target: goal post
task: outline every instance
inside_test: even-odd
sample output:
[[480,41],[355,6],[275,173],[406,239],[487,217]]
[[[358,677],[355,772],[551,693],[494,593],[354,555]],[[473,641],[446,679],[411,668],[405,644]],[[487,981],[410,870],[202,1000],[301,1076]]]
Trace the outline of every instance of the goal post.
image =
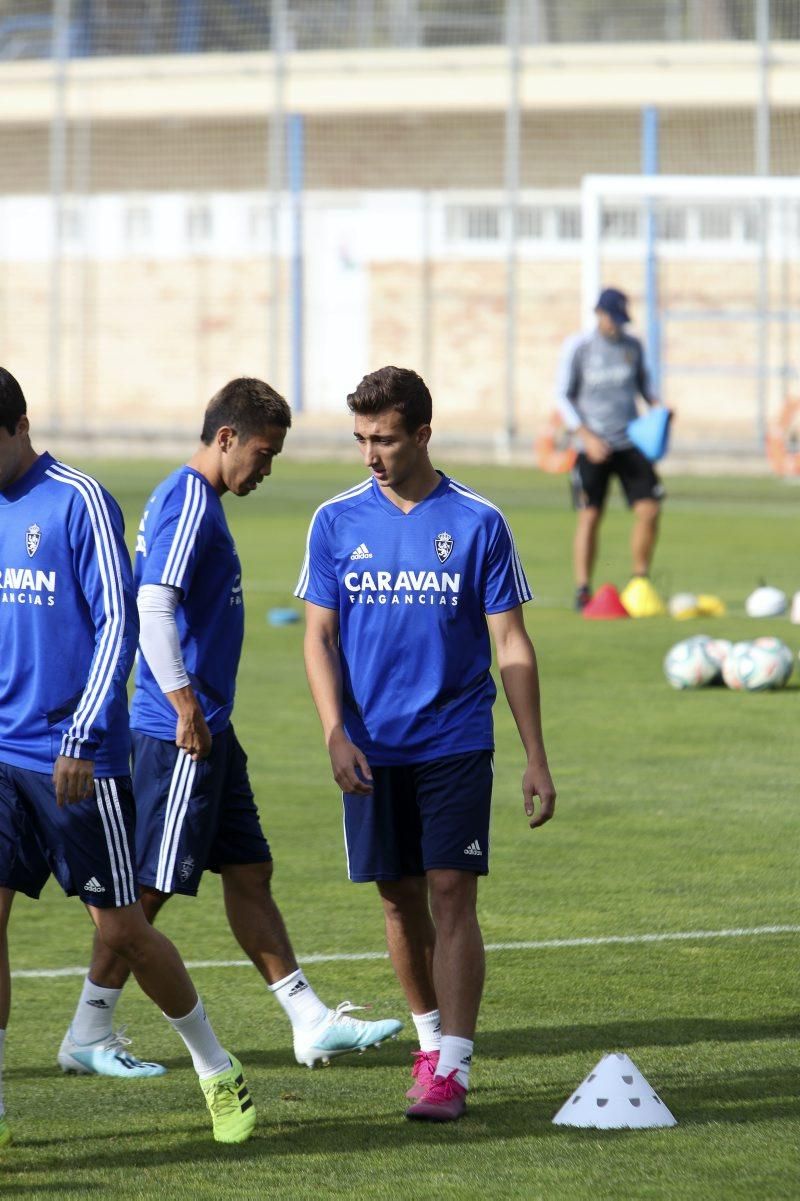
[[[647,332],[653,362],[660,363],[665,401],[690,412],[701,443],[764,447],[769,426],[797,380],[800,357],[800,178],[765,176],[589,175],[583,177],[581,192],[582,234],[581,292],[584,324],[591,323],[594,304],[602,286],[615,285],[636,297],[637,327]],[[648,276],[658,287],[646,287]]]

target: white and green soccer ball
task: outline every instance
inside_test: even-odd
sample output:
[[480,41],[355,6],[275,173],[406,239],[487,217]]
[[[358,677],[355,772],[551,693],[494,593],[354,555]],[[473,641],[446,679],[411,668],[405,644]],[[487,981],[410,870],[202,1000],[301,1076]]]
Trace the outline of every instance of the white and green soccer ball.
[[718,655],[710,651],[709,646],[716,641],[701,633],[677,643],[668,651],[663,663],[664,674],[672,687],[679,690],[696,689],[712,683],[719,675],[720,665]]
[[[787,657],[784,651],[788,651],[778,639],[760,639],[752,642],[747,641],[734,644],[723,665],[723,680],[728,687],[735,690],[754,691],[772,690],[782,688],[788,680],[792,667],[791,651]],[[769,645],[758,645],[765,641]]]
[[754,640],[754,645],[765,648],[775,653],[779,656],[782,666],[782,679],[778,687],[782,687],[787,684],[792,674],[794,666],[794,652],[780,639],[773,636],[763,636]]

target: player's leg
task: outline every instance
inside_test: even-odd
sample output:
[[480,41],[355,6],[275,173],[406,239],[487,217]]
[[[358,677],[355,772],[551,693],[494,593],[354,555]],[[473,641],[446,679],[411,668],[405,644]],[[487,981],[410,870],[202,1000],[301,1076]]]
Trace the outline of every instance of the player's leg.
[[631,448],[615,453],[614,457],[621,484],[633,516],[631,541],[632,578],[622,593],[622,601],[633,617],[656,615],[665,611],[663,603],[648,577],[658,537],[661,504],[664,494],[664,488],[652,465],[638,449]]
[[218,1040],[181,958],[174,945],[147,920],[139,901],[131,905],[115,908],[88,907],[100,938],[118,956],[125,960],[143,991],[160,1009],[189,1051],[212,1117],[215,1139],[224,1142],[240,1142],[249,1137],[255,1122],[255,1110],[242,1074],[241,1064],[224,1050]]
[[411,1099],[417,1099],[423,1095],[432,1080],[438,1063],[441,1040],[441,1020],[433,976],[435,932],[428,901],[428,884],[425,876],[410,876],[400,880],[378,880],[377,885],[383,906],[387,945],[393,969],[407,999],[418,1038],[419,1048],[414,1056],[413,1081],[406,1095]]
[[634,518],[631,539],[632,574],[642,576],[649,574],[651,564],[658,536],[660,515],[660,501],[645,499],[636,502],[632,505]]
[[573,502],[577,515],[573,544],[573,568],[575,587],[575,608],[581,610],[591,598],[591,583],[599,542],[599,529],[603,514],[610,475],[607,463],[596,464],[591,462],[585,454],[579,454],[571,476]]
[[126,961],[146,994],[157,1004],[190,1051],[212,1117],[215,1140],[240,1143],[250,1135],[255,1122],[255,1112],[238,1063],[222,1049],[206,1016],[201,1002],[175,947],[148,922],[139,900],[134,858],[135,807],[129,778],[96,779],[94,797],[60,808],[56,804],[51,776],[15,769],[32,807],[39,842],[47,849],[64,890],[70,895],[78,895],[88,909],[103,942]]
[[[73,1017],[60,1046],[57,1060],[64,1073],[86,1075],[96,1074],[131,1079],[162,1075],[167,1071],[163,1065],[137,1058],[129,1049],[131,1041],[126,1035],[126,1027],[114,1028],[115,1011],[124,986],[130,975],[130,968],[126,960],[112,951],[95,929],[90,966],[84,981]],[[140,899],[145,916],[152,925],[168,895],[142,887]]]
[[0,1149],[12,1141],[5,1110],[3,1080],[6,1033],[10,1016],[11,998],[11,980],[9,954],[8,924],[14,898],[18,890],[37,900],[50,874],[50,868],[26,811],[11,769],[0,763]]
[[477,879],[488,871],[489,825],[493,776],[492,753],[487,750],[416,765],[414,769],[422,829],[422,853],[427,877],[431,912],[436,934],[433,959],[433,978],[441,1019],[441,1047],[434,1078],[424,1096],[406,1112],[408,1117],[444,1121],[460,1117],[465,1111],[477,1018],[482,994],[485,969],[483,942],[477,916]]
[[14,893],[10,888],[0,887],[0,1148],[11,1142],[11,1135],[5,1114],[3,1079],[5,1039],[10,1013],[11,997],[11,984],[7,929]]
[[367,1022],[349,1016],[356,1007],[349,1001],[332,1010],[317,995],[297,962],[281,912],[271,891],[273,867],[269,845],[264,837],[248,776],[244,753],[230,728],[227,740],[227,764],[217,818],[215,839],[208,856],[208,867],[222,874],[226,911],[231,929],[243,950],[252,960],[291,1023],[295,1058],[310,1067],[340,1054],[379,1045],[386,1038],[394,1037],[402,1025],[395,1019]]

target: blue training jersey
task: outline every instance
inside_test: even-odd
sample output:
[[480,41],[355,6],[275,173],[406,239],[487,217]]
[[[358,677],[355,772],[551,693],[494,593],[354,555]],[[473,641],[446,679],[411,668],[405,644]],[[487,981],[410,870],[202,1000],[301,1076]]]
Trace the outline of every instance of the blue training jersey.
[[376,480],[369,479],[323,504],[312,517],[305,558],[295,595],[320,606],[338,610],[346,733],[375,766],[419,762],[493,747],[492,708],[497,691],[490,672],[491,648],[486,615],[507,611],[532,597],[507,521],[498,508],[466,486],[443,475],[435,490],[406,514],[386,498]]
[[122,515],[116,501],[93,479],[43,453],[21,479],[0,494],[0,761],[49,774],[58,755],[93,760],[96,777],[128,775],[130,747],[126,687],[138,640],[138,622]]
[[[159,484],[150,498],[138,529],[133,579],[137,590],[144,584],[167,585],[180,589],[182,595],[176,613],[183,662],[212,735],[228,727],[233,706],[236,677],[244,635],[244,615],[240,564],[219,495],[203,475],[184,465]],[[131,727],[153,737],[174,741],[178,715],[159,687],[142,654],[137,659],[134,696],[131,708]]]

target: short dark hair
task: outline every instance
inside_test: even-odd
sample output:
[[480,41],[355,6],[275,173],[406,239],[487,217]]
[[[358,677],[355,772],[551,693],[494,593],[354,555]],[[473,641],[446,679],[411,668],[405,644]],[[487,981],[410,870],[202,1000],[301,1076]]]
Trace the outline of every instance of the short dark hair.
[[254,378],[240,377],[230,381],[215,394],[207,405],[201,436],[202,442],[208,446],[212,443],[217,432],[223,426],[228,426],[235,430],[242,441],[246,441],[267,426],[275,426],[287,430],[291,425],[291,411],[286,400],[265,382]]
[[401,414],[407,432],[412,433],[422,425],[430,424],[432,417],[432,400],[429,390],[421,377],[415,371],[392,366],[386,366],[364,377],[353,393],[347,396],[348,407],[352,413],[362,415],[376,415],[392,408]]
[[20,385],[14,376],[4,368],[0,367],[0,428],[5,428],[11,436],[15,435],[20,418],[27,413],[26,401]]

